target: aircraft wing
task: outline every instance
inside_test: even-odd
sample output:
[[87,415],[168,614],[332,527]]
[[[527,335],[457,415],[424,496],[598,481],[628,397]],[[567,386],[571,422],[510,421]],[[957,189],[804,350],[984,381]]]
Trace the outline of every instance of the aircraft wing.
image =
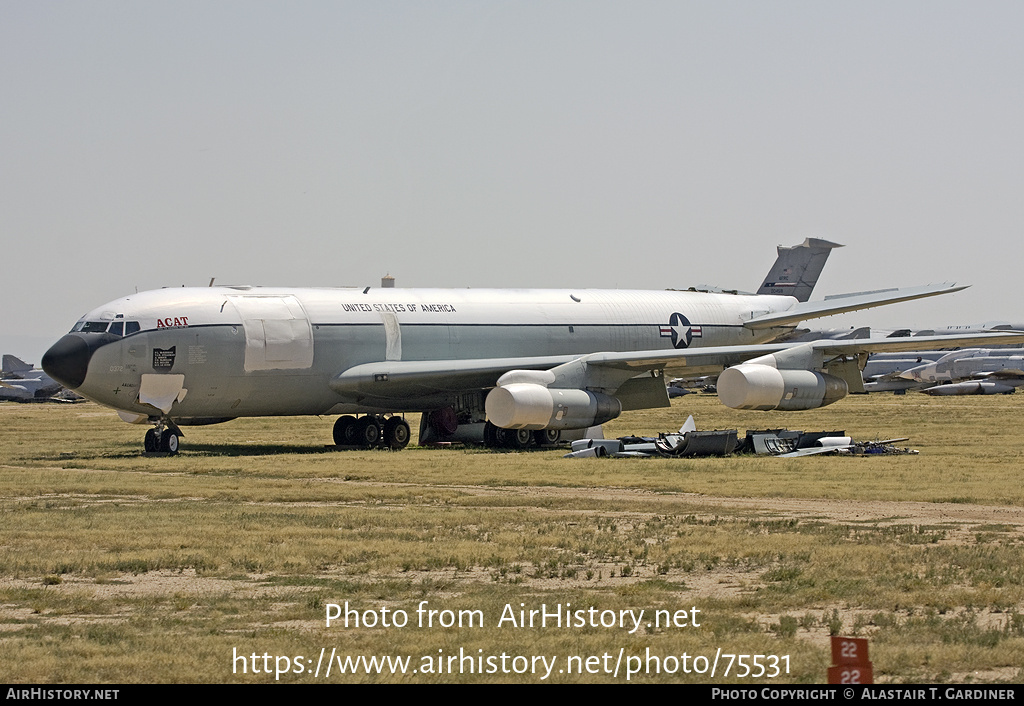
[[676,374],[683,372],[693,374],[720,371],[724,368],[764,355],[801,348],[821,353],[825,357],[855,356],[864,353],[914,351],[923,350],[930,344],[947,348],[977,345],[999,345],[1024,343],[1024,334],[967,334],[960,336],[941,336],[837,340],[826,339],[804,343],[777,343],[670,350],[600,353],[583,356],[588,365],[634,368],[638,371],[660,369]]
[[[427,361],[387,361],[362,364],[343,371],[331,380],[330,387],[344,397],[358,401],[424,398],[437,393],[476,390],[494,387],[501,376],[513,370],[549,371],[575,366],[599,373],[603,370],[612,374],[596,382],[593,374],[572,375],[570,370],[559,380],[583,380],[600,387],[614,387],[628,378],[652,371],[662,371],[676,375],[695,375],[721,372],[725,368],[760,356],[799,349],[828,358],[845,357],[874,352],[920,350],[934,344],[950,347],[1024,343],[1024,333],[991,333],[948,336],[813,341],[806,343],[762,344],[682,349],[593,353],[578,355]],[[563,382],[551,387],[564,387]]]
[[789,310],[755,317],[745,322],[743,326],[754,330],[800,323],[801,321],[894,303],[959,291],[965,289],[968,285],[956,287],[952,282],[905,288],[898,288],[828,297],[824,300],[811,302],[799,302]]
[[361,364],[345,370],[331,380],[330,387],[341,395],[352,398],[368,396],[386,398],[406,398],[430,395],[439,392],[452,392],[493,387],[500,376],[513,369],[534,370],[545,370],[580,358],[576,355],[557,356],[429,361],[387,361]]

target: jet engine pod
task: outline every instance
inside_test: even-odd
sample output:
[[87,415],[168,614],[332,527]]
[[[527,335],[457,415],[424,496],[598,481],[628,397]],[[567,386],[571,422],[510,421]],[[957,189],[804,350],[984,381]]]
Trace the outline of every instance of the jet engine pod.
[[617,417],[621,412],[621,402],[612,396],[576,389],[550,389],[542,385],[530,383],[514,383],[493,388],[484,400],[487,418],[498,427],[509,429],[579,429],[601,424]]
[[807,410],[829,405],[845,397],[848,392],[847,383],[841,378],[808,370],[780,370],[766,365],[754,364],[742,364],[727,369],[718,377],[717,392],[722,403],[734,409],[778,410]]

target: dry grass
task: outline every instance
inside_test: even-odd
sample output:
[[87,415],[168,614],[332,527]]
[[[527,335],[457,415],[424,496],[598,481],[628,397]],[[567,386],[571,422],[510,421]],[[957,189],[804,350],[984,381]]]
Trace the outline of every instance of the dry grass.
[[[317,657],[322,646],[345,654],[490,655],[633,655],[693,655],[723,652],[789,655],[790,673],[774,682],[823,682],[829,630],[870,635],[876,678],[888,681],[1013,681],[1024,666],[1024,488],[1016,424],[1024,405],[1021,396],[989,398],[854,397],[830,408],[795,414],[737,413],[695,394],[677,401],[672,409],[632,413],[606,426],[608,435],[669,431],[693,412],[700,428],[843,429],[858,439],[909,436],[920,456],[876,458],[649,460],[565,460],[558,451],[506,454],[476,449],[409,449],[399,454],[327,450],[332,418],[249,420],[187,430],[181,456],[149,459],[141,455],[142,432],[92,404],[68,406],[0,405],[5,440],[0,450],[0,639],[10,682],[273,682],[274,675],[233,672],[233,653]],[[610,610],[701,609],[700,628],[578,629],[494,627],[506,604],[561,604]],[[414,611],[423,599],[438,609],[479,610],[489,620],[486,628],[325,628],[324,604],[349,602],[361,608]],[[538,675],[415,675],[331,676],[331,681],[539,681]],[[635,676],[640,681],[737,681],[695,673]],[[622,674],[556,674],[549,681],[623,681]],[[288,673],[281,681],[315,681],[313,675]]]

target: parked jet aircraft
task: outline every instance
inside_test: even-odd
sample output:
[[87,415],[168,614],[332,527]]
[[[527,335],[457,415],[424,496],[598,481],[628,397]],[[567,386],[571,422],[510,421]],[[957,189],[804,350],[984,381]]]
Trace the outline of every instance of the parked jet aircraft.
[[1024,384],[1024,349],[1017,348],[1005,349],[985,349],[973,348],[949,352],[936,360],[905,370],[899,376],[920,385],[934,385],[921,390],[927,394],[936,395],[1008,394]]
[[3,354],[2,359],[2,373],[0,373],[0,400],[33,400],[49,398],[61,391],[61,385],[41,370],[11,354]]
[[1004,321],[990,321],[981,324],[961,325],[950,325],[929,329],[916,329],[906,328],[891,330],[883,330],[875,329],[870,333],[874,336],[883,337],[957,336],[975,333],[1006,332],[1017,332],[1024,331],[1024,324]]
[[608,421],[624,410],[668,406],[664,374],[696,375],[721,371],[717,391],[724,404],[739,409],[810,409],[835,402],[861,385],[860,362],[867,352],[921,347],[923,339],[827,341],[797,344],[765,344],[806,319],[955,291],[964,288],[941,284],[805,302],[783,295],[745,295],[688,291],[402,289],[210,287],[165,289],[130,295],[91,310],[43,356],[44,370],[81,395],[116,409],[125,421],[156,424],[145,436],[145,449],[177,452],[181,425],[218,423],[242,416],[341,414],[334,427],[335,443],[404,448],[411,433],[400,413],[422,411],[421,438],[483,439],[490,445],[521,446]]

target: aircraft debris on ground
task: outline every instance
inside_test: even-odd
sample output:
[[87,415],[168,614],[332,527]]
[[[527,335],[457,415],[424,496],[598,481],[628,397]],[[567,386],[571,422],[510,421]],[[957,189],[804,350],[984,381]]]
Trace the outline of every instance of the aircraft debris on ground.
[[909,437],[857,442],[842,431],[807,432],[783,429],[748,430],[742,442],[736,430],[697,431],[692,414],[677,432],[660,434],[656,437],[625,436],[614,439],[583,439],[571,442],[571,450],[564,458],[621,457],[639,457],[686,458],[751,454],[788,458],[825,454],[861,456],[882,455],[917,454],[917,450],[894,446],[899,442],[908,441]]

